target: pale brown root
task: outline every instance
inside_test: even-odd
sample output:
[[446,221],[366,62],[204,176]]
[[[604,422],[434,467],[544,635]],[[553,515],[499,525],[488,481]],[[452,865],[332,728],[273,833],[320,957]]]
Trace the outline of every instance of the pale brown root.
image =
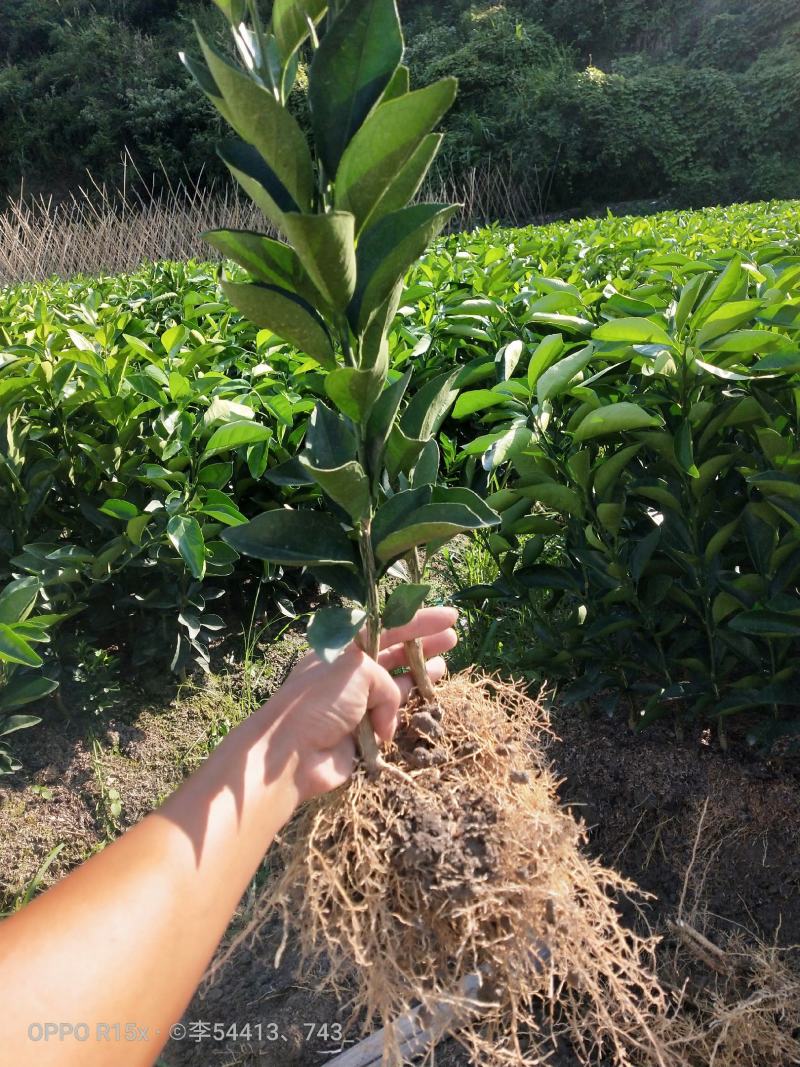
[[[634,886],[583,853],[585,830],[557,801],[556,781],[543,753],[548,724],[543,710],[520,689],[464,674],[437,688],[437,707],[410,706],[396,740],[383,756],[393,767],[414,773],[413,783],[358,771],[348,786],[309,805],[287,831],[280,852],[285,871],[278,884],[259,901],[250,933],[277,907],[300,948],[303,971],[347,1000],[364,1032],[386,1025],[384,1063],[402,1063],[401,1042],[391,1025],[415,1007],[437,1022],[453,1015],[458,1022],[445,1025],[481,1067],[520,1067],[544,1062],[560,1036],[567,1035],[584,1063],[603,1057],[618,1065],[677,1065],[661,1035],[669,1001],[654,973],[655,940],[623,927],[614,900],[637,892]],[[477,1000],[463,992],[477,973],[485,976]]]

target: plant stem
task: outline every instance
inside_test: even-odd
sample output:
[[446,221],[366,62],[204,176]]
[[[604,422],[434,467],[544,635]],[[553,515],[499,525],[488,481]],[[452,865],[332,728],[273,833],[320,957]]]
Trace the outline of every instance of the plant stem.
[[[406,652],[412,677],[418,692],[423,701],[430,704],[436,701],[435,689],[428,675],[422,642],[418,638],[405,643]],[[417,549],[415,546],[407,556],[406,560],[412,584],[420,584],[422,577],[422,570]]]
[[[375,562],[371,537],[371,520],[367,519],[362,523],[359,534],[359,546],[363,567],[367,597],[366,646],[364,650],[372,659],[377,660],[380,647],[381,617]],[[370,775],[376,776],[386,765],[382,759],[369,716],[367,714],[359,724],[356,735],[358,746]]]

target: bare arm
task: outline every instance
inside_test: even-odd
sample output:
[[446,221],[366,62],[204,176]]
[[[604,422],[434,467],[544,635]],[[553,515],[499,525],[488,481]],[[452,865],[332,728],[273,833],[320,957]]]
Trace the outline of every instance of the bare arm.
[[[310,655],[300,663],[278,694],[227,737],[196,773],[158,810],[0,926],[0,987],[5,991],[0,1019],[0,1041],[4,1062],[59,1067],[105,1067],[112,1057],[115,1067],[149,1067],[166,1041],[170,1026],[181,1017],[270,842],[303,800],[344,783],[352,771],[355,753],[352,732],[368,709],[378,736],[387,741],[395,730],[397,711],[411,688],[408,678],[392,679],[387,670],[405,664],[401,642],[412,636],[424,636],[426,656],[437,656],[455,643],[455,612],[446,608],[422,610],[410,625],[387,635],[380,667],[354,647],[331,666]],[[30,1025],[49,1022],[86,1023],[89,1040],[31,1040]],[[147,1039],[110,1044],[97,1040],[99,1024],[132,1024]],[[428,668],[435,679],[444,672],[444,662],[434,658]]]

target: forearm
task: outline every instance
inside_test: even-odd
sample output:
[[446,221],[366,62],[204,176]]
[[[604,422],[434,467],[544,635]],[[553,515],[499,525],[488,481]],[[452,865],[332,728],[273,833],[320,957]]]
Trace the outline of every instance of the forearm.
[[[183,1013],[272,837],[289,818],[298,800],[295,773],[297,757],[285,739],[280,724],[285,708],[279,697],[234,731],[166,804],[0,927],[0,987],[15,994],[6,998],[0,1025],[0,1045],[11,1062],[89,1066],[109,1063],[109,1045],[95,1041],[98,1023],[130,1023],[147,1030],[147,1040],[115,1045],[113,1059],[118,1067],[151,1065],[173,1022]],[[87,1023],[90,1037],[87,1042],[30,1043],[29,1027],[33,1022]]]

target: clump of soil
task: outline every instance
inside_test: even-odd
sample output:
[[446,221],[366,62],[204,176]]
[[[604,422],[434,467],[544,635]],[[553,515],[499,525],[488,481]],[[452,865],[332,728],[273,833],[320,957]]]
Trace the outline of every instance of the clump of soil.
[[584,827],[557,801],[557,782],[543,753],[548,724],[541,707],[517,688],[462,675],[442,686],[439,708],[410,707],[388,760],[413,773],[413,784],[385,774],[376,780],[359,771],[348,786],[310,806],[288,830],[281,847],[285,873],[256,907],[255,927],[277,906],[300,951],[301,973],[313,973],[319,986],[348,999],[353,1014],[366,1030],[378,1020],[388,1028],[384,1063],[401,1063],[400,1046],[391,1023],[417,1004],[432,1018],[447,1004],[455,1016],[454,1035],[476,1062],[489,1067],[540,1063],[564,1033],[586,1062],[603,1052],[617,1065],[645,1057],[654,1065],[672,1063],[657,1037],[668,999],[655,976],[655,939],[623,928],[615,902],[620,896],[636,897],[636,887],[584,853]]

